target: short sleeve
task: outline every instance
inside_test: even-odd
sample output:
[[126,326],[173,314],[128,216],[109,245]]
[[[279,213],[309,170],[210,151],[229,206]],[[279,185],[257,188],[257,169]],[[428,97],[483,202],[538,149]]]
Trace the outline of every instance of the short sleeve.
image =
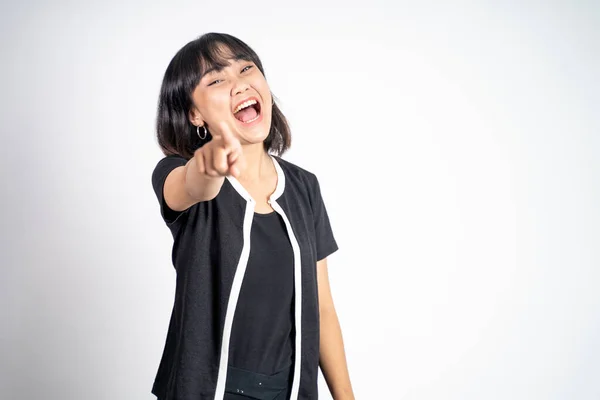
[[175,155],[171,155],[163,158],[158,162],[152,174],[152,184],[160,206],[161,215],[166,224],[170,225],[176,221],[186,211],[176,211],[171,209],[165,202],[163,188],[164,190],[164,184],[169,173],[178,167],[186,165],[187,161],[185,158]]
[[330,222],[324,201],[322,197],[319,182],[316,176],[312,175],[311,192],[311,200],[313,211],[316,240],[317,254],[317,260],[320,261],[328,256],[338,250],[338,246],[334,237]]

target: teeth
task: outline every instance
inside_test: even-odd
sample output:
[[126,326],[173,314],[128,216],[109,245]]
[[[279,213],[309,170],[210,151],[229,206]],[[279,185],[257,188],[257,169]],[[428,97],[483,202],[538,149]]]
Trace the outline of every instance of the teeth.
[[255,117],[255,118],[245,122],[243,122],[247,124],[255,121],[260,117],[260,116],[261,115],[257,115],[257,117]]
[[243,109],[257,103],[257,101],[255,100],[249,100],[241,104],[234,110],[234,114]]

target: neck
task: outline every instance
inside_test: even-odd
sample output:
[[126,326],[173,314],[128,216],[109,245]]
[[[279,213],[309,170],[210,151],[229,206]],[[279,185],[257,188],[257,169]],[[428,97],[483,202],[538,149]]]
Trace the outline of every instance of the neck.
[[239,180],[242,181],[251,183],[260,181],[265,176],[271,172],[272,166],[272,162],[269,155],[264,148],[263,143],[257,143],[255,144],[243,146],[243,152],[246,163],[246,167],[239,176]]

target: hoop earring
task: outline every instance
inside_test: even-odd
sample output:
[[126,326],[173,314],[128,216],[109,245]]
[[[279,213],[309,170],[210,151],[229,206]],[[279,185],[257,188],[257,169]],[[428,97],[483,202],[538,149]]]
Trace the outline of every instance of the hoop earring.
[[207,134],[207,130],[205,125],[203,125],[204,131],[204,136],[202,136],[201,137],[200,132],[199,130],[200,126],[197,126],[197,134],[200,139],[203,140],[206,138]]

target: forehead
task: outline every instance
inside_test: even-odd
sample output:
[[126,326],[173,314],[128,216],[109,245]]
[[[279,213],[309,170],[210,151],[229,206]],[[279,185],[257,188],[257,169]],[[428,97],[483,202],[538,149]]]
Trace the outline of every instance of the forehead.
[[234,63],[242,61],[252,61],[251,55],[239,49],[233,49],[221,44],[201,53],[199,59],[201,72],[201,76],[222,70],[226,67],[230,66]]

